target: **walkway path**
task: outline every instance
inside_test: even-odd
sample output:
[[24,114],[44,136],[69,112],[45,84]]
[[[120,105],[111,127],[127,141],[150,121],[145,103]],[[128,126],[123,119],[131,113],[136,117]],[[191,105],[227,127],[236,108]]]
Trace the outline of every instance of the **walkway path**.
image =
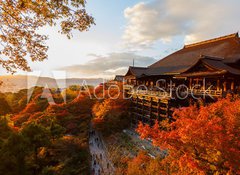
[[92,161],[91,162],[91,175],[113,175],[114,173],[114,168],[112,164],[108,158],[106,153],[106,149],[104,145],[104,143],[100,136],[100,135],[97,131],[92,128],[90,130],[89,137],[89,141],[91,157]]
[[149,156],[153,158],[156,158],[158,156],[165,157],[167,155],[167,151],[165,150],[160,150],[160,148],[158,147],[154,147],[151,141],[145,139],[141,139],[139,135],[140,134],[137,134],[134,130],[130,129],[126,129],[122,131],[124,132],[124,133],[131,137],[132,141],[134,142],[136,146],[143,150],[147,151]]

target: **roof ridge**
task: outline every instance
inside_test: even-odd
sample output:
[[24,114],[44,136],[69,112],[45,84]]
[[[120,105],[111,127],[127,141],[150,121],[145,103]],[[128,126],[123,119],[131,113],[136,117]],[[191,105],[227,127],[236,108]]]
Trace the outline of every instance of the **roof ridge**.
[[200,55],[200,59],[206,59],[218,61],[222,61],[225,59],[222,57],[218,57],[207,55]]
[[134,68],[145,69],[149,67],[141,67],[133,66],[129,66],[129,68]]
[[215,38],[207,40],[194,43],[186,45],[184,45],[184,48],[188,48],[196,46],[205,44],[214,42],[223,40],[231,38],[239,37],[238,35],[238,31],[237,33],[235,33],[228,35]]

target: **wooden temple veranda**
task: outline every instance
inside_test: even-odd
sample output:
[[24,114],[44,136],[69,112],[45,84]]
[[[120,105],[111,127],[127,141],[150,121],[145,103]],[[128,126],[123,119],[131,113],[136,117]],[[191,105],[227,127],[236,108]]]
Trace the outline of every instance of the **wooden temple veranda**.
[[133,124],[137,124],[138,120],[151,124],[157,119],[160,120],[167,118],[171,119],[171,103],[176,102],[183,101],[183,96],[185,101],[196,98],[208,98],[215,99],[226,96],[227,93],[237,94],[240,93],[240,39],[238,33],[229,35],[184,46],[183,48],[147,67],[129,67],[128,71],[124,77],[126,84],[126,91],[132,102],[131,113]]

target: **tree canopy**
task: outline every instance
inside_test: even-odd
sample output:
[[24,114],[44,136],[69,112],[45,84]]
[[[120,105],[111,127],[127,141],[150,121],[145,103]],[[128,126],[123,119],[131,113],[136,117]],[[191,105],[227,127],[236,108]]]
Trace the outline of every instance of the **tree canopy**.
[[[33,94],[28,103],[25,100],[27,96],[26,90],[22,90],[16,93],[6,93],[0,94],[0,101],[11,104],[10,107],[11,111],[3,111],[8,114],[0,117],[0,174],[12,175],[27,174],[79,174],[89,174],[89,160],[88,139],[89,123],[92,116],[88,114],[91,112],[92,100],[82,95],[78,97],[77,93],[73,90],[70,91],[66,90],[67,96],[69,91],[73,99],[63,103],[61,95],[57,91],[51,90],[54,100],[60,102],[53,105],[49,105],[45,98],[41,98],[41,94],[43,90],[40,86],[33,89]],[[23,98],[24,104],[17,102]]]
[[163,165],[168,165],[168,169],[164,171],[170,172],[170,174],[240,174],[240,151],[239,147],[240,133],[240,117],[239,119],[240,111],[240,98],[232,98],[228,97],[228,98],[220,100],[212,104],[198,108],[195,106],[186,107],[175,111],[174,116],[176,122],[171,123],[168,129],[164,130],[160,129],[161,125],[156,122],[155,126],[151,128],[147,125],[140,124],[138,130],[142,138],[151,138],[154,144],[159,147],[168,149],[168,155],[162,163]]
[[85,8],[86,0],[38,0],[34,1],[32,0],[2,0],[0,3],[0,65],[9,72],[14,73],[18,69],[29,71],[28,58],[32,61],[42,61],[47,59],[47,53],[48,47],[45,42],[49,36],[39,33],[39,29],[45,26],[54,26],[60,23],[60,32],[70,38],[72,35],[72,30],[85,31],[89,29],[94,23],[93,17],[86,12]]

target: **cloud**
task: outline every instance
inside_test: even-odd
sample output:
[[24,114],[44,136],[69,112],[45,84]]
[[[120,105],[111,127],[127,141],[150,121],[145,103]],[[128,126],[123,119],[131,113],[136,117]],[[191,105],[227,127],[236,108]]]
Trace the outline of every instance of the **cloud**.
[[134,60],[135,66],[148,66],[157,61],[153,58],[144,56],[137,55],[132,53],[111,53],[105,56],[101,56],[92,54],[90,55],[95,58],[94,59],[87,62],[87,63],[83,64],[68,66],[62,68],[59,70],[65,70],[69,74],[72,76],[78,76],[79,78],[79,75],[86,77],[112,77],[113,75],[120,74],[125,74],[129,66],[133,64],[133,58]]
[[178,36],[184,36],[184,43],[190,43],[226,34],[237,32],[240,28],[239,18],[240,14],[239,8],[240,4],[240,0],[212,0],[208,1],[200,0],[153,0],[152,2],[146,3],[141,2],[131,7],[126,8],[124,12],[125,17],[127,20],[127,24],[123,35],[123,39],[126,46],[130,48],[140,48],[149,47],[158,41],[167,42],[171,42],[172,38]]

